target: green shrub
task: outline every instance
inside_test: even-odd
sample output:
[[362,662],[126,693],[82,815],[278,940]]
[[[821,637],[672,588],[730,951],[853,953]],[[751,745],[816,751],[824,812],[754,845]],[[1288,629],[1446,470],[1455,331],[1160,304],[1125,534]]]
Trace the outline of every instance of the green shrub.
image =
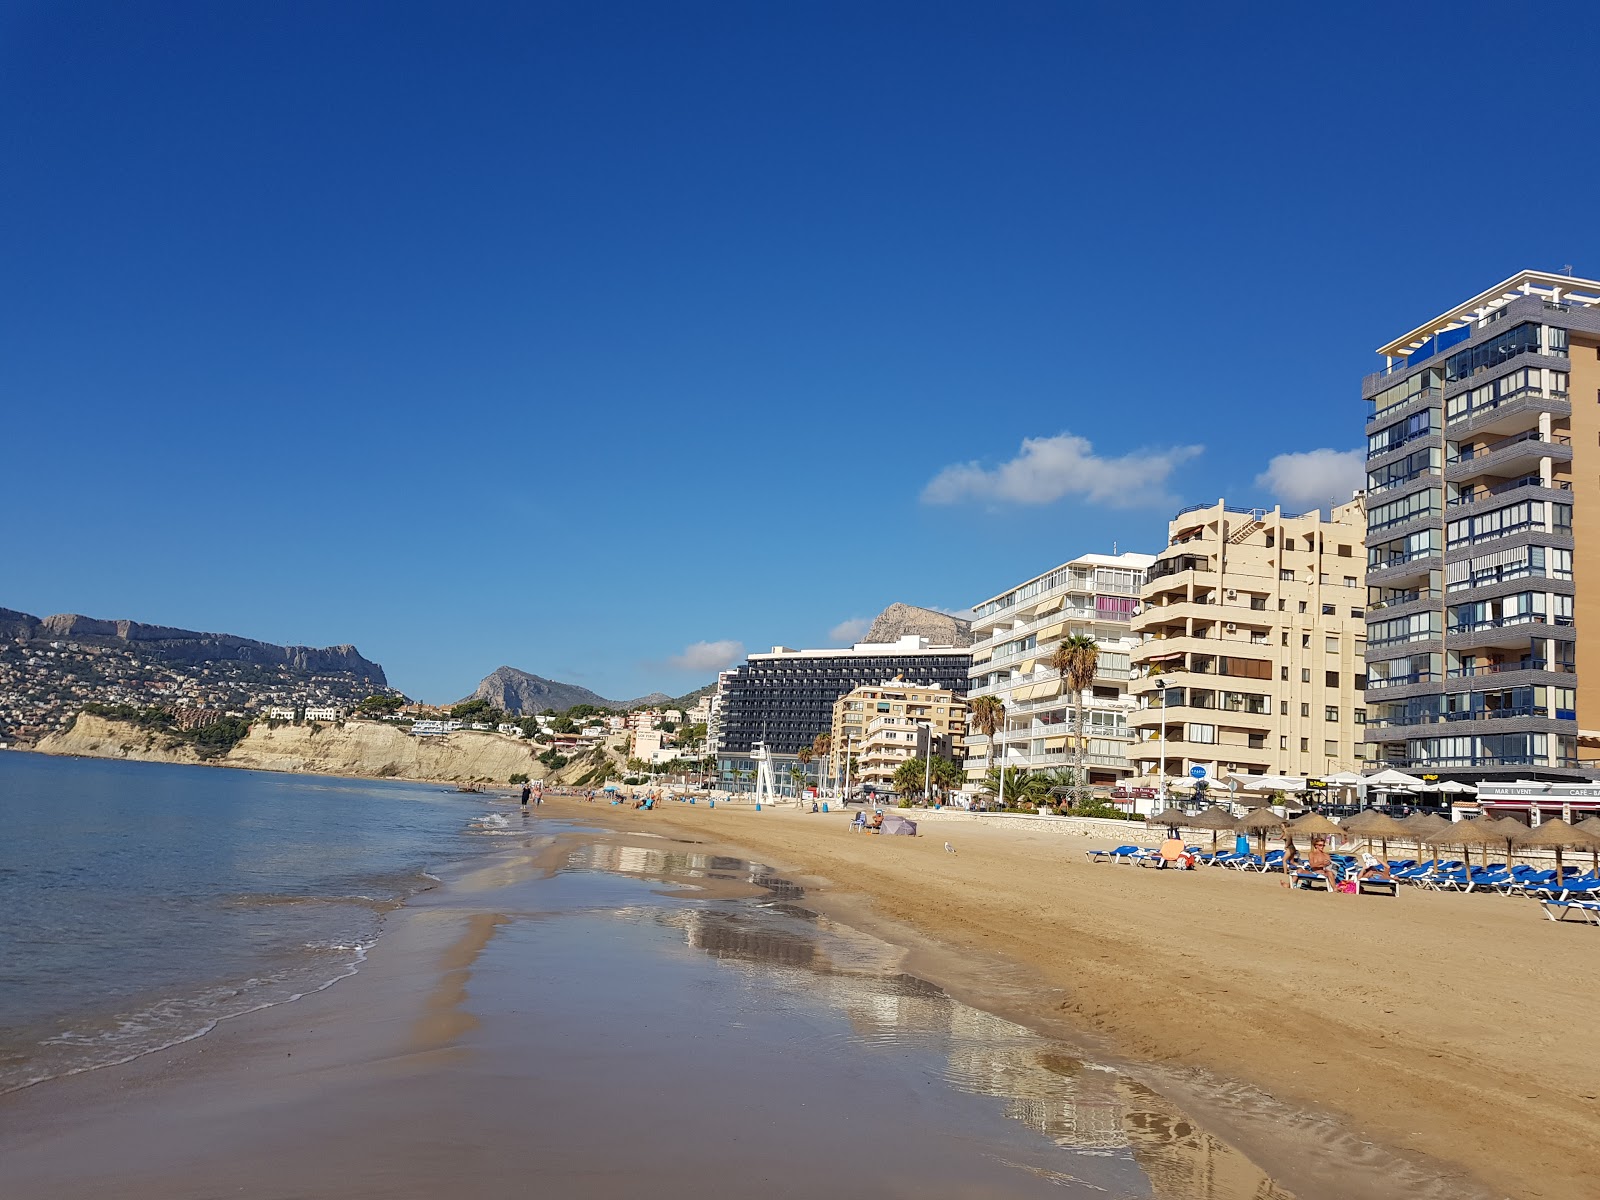
[[527,773],[512,773],[508,779],[508,784],[515,785],[525,784],[530,782],[530,777]]

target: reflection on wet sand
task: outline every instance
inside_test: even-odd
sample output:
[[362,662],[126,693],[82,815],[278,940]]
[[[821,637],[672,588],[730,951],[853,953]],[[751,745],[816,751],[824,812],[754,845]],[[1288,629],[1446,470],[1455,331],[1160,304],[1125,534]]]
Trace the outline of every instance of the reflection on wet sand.
[[822,1000],[847,1016],[853,1041],[865,1047],[913,1047],[937,1053],[944,1060],[943,1079],[958,1090],[1001,1100],[1005,1114],[1073,1155],[1129,1157],[1143,1171],[1153,1195],[1178,1200],[1287,1200],[1291,1196],[1237,1149],[1198,1128],[1157,1094],[1110,1067],[1092,1062],[1020,1025],[953,1000],[939,987],[897,970],[898,950],[856,931],[796,916],[803,889],[762,866],[726,856],[593,842],[569,855],[568,867],[608,871],[658,880],[717,878],[742,880],[759,887],[783,903],[759,905],[710,902],[628,911],[628,919],[648,918],[679,931],[686,943],[736,970],[778,976],[782,991],[810,1003]]

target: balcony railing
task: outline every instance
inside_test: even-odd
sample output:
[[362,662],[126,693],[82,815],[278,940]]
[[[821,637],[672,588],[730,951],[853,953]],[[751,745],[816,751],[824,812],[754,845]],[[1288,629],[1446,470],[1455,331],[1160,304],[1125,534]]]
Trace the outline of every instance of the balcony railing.
[[1447,632],[1453,635],[1489,629],[1512,627],[1525,624],[1549,624],[1559,626],[1571,626],[1574,618],[1563,616],[1550,617],[1544,613],[1529,612],[1473,621],[1454,622],[1447,626]]
[[1426,548],[1404,553],[1391,553],[1387,555],[1377,555],[1369,556],[1368,571],[1382,570],[1404,565],[1418,560],[1440,556],[1441,552],[1438,548]]
[[[1539,474],[1531,474],[1490,487],[1472,488],[1447,501],[1447,507],[1464,507],[1492,497],[1506,494],[1527,487],[1547,486]],[[1570,483],[1566,481],[1558,481],[1547,485],[1562,490],[1570,490]]]
[[1389,597],[1367,605],[1368,613],[1420,600],[1441,598],[1444,593],[1437,588],[1416,588],[1399,590]]
[[1438,477],[1441,473],[1439,468],[1431,466],[1417,470],[1406,476],[1395,478],[1375,487],[1369,487],[1367,493],[1368,499],[1391,490],[1405,486],[1425,476],[1430,476]]
[[1575,666],[1571,664],[1555,662],[1542,658],[1529,657],[1513,662],[1475,664],[1469,667],[1457,667],[1448,669],[1445,677],[1449,679],[1468,678],[1496,674],[1525,671],[1544,671],[1554,673],[1575,673]]
[[1388,687],[1401,686],[1434,681],[1440,678],[1440,673],[1432,670],[1423,670],[1395,676],[1379,677],[1368,674],[1367,691],[1381,690]]
[[1435,387],[1425,387],[1419,391],[1411,394],[1380,409],[1375,408],[1376,398],[1369,398],[1367,402],[1368,408],[1367,420],[1371,422],[1379,419],[1390,413],[1397,411],[1415,403],[1437,401],[1442,393],[1442,389]]
[[1569,401],[1569,393],[1551,390],[1547,392],[1541,387],[1528,386],[1468,408],[1447,419],[1447,426],[1456,425],[1477,416],[1528,398],[1564,402]]
[[1488,444],[1480,449],[1469,448],[1445,460],[1449,465],[1468,462],[1491,455],[1501,450],[1526,442],[1537,442],[1555,445],[1571,445],[1571,438],[1566,435],[1544,435],[1540,430],[1529,430]]

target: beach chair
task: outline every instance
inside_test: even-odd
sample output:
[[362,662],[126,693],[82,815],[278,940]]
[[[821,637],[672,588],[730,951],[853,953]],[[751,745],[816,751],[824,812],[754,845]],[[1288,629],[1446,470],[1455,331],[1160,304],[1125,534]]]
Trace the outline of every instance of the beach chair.
[[1110,861],[1115,862],[1139,853],[1140,847],[1133,845],[1122,845],[1109,850],[1103,849],[1086,850],[1085,854],[1090,862]]
[[1292,873],[1291,878],[1291,884],[1292,888],[1315,891],[1328,891],[1328,881],[1322,873],[1305,870],[1299,870]]
[[1357,878],[1358,894],[1363,895],[1371,894],[1398,897],[1398,882],[1391,877],[1386,879],[1380,878]]
[[1576,915],[1580,921],[1592,924],[1600,924],[1600,903],[1592,901],[1572,900],[1545,899],[1538,901],[1545,916],[1553,922],[1561,923],[1569,916]]

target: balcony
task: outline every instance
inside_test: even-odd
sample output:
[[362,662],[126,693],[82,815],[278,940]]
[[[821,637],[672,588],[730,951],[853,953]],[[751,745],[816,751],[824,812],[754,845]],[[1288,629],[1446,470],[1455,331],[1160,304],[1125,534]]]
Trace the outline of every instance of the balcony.
[[1571,403],[1568,394],[1556,392],[1546,393],[1539,389],[1527,388],[1489,401],[1447,419],[1446,427],[1451,437],[1457,439],[1474,433],[1514,433],[1541,414],[1547,413],[1558,418],[1571,417]]
[[1369,602],[1366,610],[1368,614],[1424,600],[1440,599],[1444,594],[1440,589],[1429,587],[1419,587],[1407,589],[1392,589],[1391,594],[1375,602]]
[[1442,389],[1438,387],[1426,387],[1382,409],[1375,408],[1375,397],[1367,400],[1368,410],[1367,421],[1369,425],[1406,414],[1411,410],[1439,403],[1442,397]]
[[1403,553],[1392,553],[1385,555],[1369,555],[1367,581],[1370,586],[1377,586],[1381,582],[1391,584],[1414,578],[1424,578],[1432,571],[1442,569],[1443,555],[1440,549],[1432,548]]
[[1541,459],[1548,458],[1557,462],[1570,462],[1572,457],[1570,436],[1562,434],[1545,435],[1536,429],[1524,431],[1475,449],[1470,446],[1446,460],[1445,478],[1449,482],[1458,484],[1482,475],[1532,473]]
[[1446,503],[1449,508],[1465,508],[1481,502],[1527,488],[1549,487],[1552,491],[1571,491],[1571,483],[1566,480],[1554,481],[1547,486],[1540,475],[1532,474],[1493,485],[1470,488]]
[[1435,682],[1441,678],[1441,673],[1433,670],[1422,670],[1405,674],[1379,677],[1369,673],[1366,688],[1367,692],[1379,691],[1388,688]]
[[1475,664],[1469,667],[1450,668],[1446,673],[1447,679],[1472,678],[1491,675],[1530,671],[1540,671],[1561,674],[1570,674],[1575,672],[1574,664],[1562,663],[1537,657],[1527,657],[1514,662]]

